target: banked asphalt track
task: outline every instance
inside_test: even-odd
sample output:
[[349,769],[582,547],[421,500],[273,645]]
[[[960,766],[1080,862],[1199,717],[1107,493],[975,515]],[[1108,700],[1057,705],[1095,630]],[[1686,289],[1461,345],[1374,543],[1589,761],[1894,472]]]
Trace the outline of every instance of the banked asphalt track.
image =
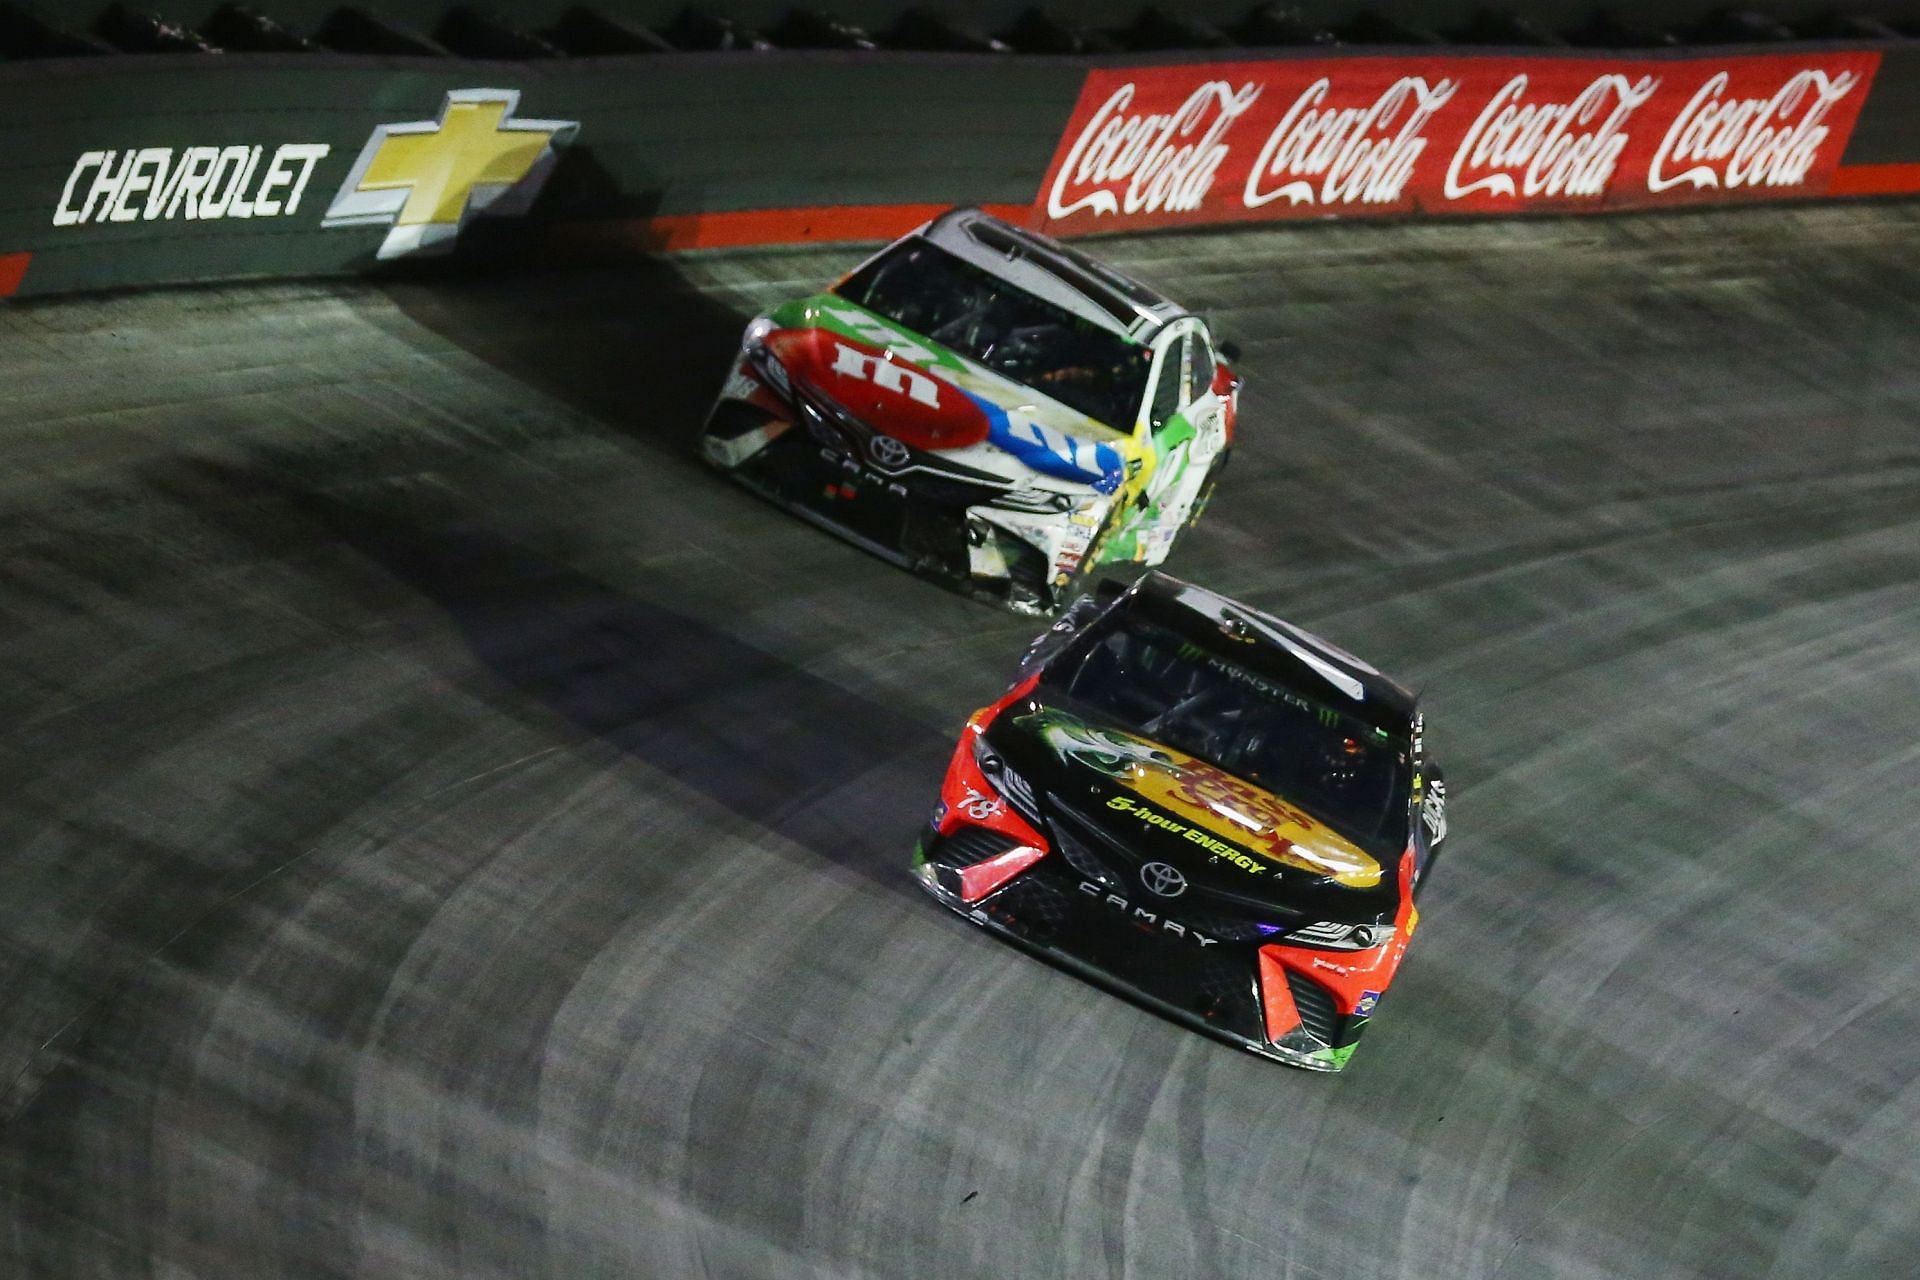
[[749,310],[839,273],[850,251],[738,252],[649,267],[456,281],[221,288],[8,307],[0,330],[0,1277],[528,1277],[1906,1277],[1920,1272],[1920,849],[1920,209],[1886,205],[1582,221],[1311,228],[1110,240],[1101,251],[1203,306],[1246,348],[1243,438],[1214,508],[1169,567],[1319,630],[1427,691],[1431,744],[1450,772],[1454,833],[1405,968],[1347,1074],[1290,1072],[1205,1040],[993,942],[925,901],[904,866],[961,717],[1000,688],[1033,626],[921,583],[730,488],[691,459],[689,435]]

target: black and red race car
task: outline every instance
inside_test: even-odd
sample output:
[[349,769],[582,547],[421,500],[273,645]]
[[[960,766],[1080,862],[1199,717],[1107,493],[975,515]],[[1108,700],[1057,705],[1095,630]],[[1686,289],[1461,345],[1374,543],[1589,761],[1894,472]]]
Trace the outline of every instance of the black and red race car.
[[1295,626],[1155,571],[1127,589],[1109,581],[1079,602],[1029,650],[1014,688],[970,718],[945,778],[938,810],[914,857],[915,874],[934,897],[985,928],[1178,1019],[1269,1058],[1319,1071],[1342,1069],[1395,974],[1418,920],[1413,896],[1429,874],[1446,831],[1444,782],[1424,754],[1421,713],[1412,694],[1362,661]]

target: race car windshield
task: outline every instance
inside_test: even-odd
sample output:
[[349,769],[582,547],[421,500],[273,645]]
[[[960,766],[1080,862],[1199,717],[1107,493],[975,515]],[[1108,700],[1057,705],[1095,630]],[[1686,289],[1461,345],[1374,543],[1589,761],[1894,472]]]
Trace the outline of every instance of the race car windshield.
[[1226,661],[1169,630],[1136,618],[1124,618],[1091,634],[1044,670],[1041,694],[1059,696],[1111,724],[1213,764],[1289,800],[1373,854],[1390,857],[1404,848],[1408,833],[1409,742],[1390,737],[1336,707],[1322,704]]
[[1132,429],[1144,395],[1151,362],[1149,349],[1015,286],[925,240],[915,238],[901,243],[848,278],[835,290],[840,296],[1030,387],[1107,426],[1124,432]]

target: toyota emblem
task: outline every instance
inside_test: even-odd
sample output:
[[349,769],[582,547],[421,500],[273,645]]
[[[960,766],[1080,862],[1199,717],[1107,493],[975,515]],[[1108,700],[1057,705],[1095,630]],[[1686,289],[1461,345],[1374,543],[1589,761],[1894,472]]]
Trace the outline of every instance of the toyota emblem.
[[875,466],[885,471],[897,471],[911,462],[911,452],[904,443],[888,435],[875,434],[868,443],[869,457]]
[[1187,889],[1187,878],[1178,868],[1164,862],[1154,861],[1141,866],[1140,877],[1143,885],[1154,894],[1164,897],[1177,897]]

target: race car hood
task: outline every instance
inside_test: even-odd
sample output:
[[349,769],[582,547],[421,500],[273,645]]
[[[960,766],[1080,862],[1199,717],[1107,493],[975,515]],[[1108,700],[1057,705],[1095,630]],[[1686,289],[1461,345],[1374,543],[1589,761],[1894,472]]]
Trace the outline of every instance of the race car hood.
[[920,449],[953,449],[985,444],[1045,475],[1110,491],[1123,479],[1125,435],[1040,393],[830,293],[786,303],[765,317],[773,327],[762,340],[792,380],[833,401],[871,427]]
[[1286,907],[1331,907],[1339,914],[1368,915],[1392,899],[1397,878],[1397,860],[1377,858],[1286,800],[1203,761],[1136,734],[1092,723],[1058,707],[1029,702],[1008,708],[987,731],[988,741],[1042,798],[1050,821],[1087,826],[1145,858],[1172,864],[1190,880],[1236,896]]

